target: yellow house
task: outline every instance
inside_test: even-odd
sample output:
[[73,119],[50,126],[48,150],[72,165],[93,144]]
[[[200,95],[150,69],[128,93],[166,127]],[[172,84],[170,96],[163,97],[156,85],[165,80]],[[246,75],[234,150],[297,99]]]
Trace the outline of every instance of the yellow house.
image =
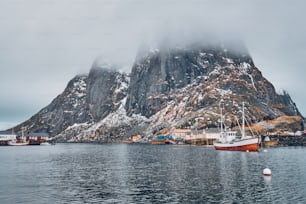
[[199,130],[183,129],[174,129],[171,133],[171,135],[174,139],[179,138],[181,138],[185,140],[189,140],[196,139],[205,138],[205,130]]
[[191,130],[189,129],[175,129],[171,132],[171,136],[175,139],[180,138],[186,139],[187,135],[189,138],[191,134]]
[[135,135],[131,137],[132,142],[134,142],[138,141],[141,137],[140,135]]

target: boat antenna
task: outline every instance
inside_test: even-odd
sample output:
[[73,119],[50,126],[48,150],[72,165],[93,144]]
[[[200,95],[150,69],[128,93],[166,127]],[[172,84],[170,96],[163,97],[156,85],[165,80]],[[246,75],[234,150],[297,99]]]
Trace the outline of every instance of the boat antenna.
[[24,138],[24,129],[25,129],[23,125],[21,129],[22,131],[22,138]]
[[248,121],[247,119],[246,121],[246,125],[247,123],[248,128],[250,131],[253,137],[255,135],[253,131],[249,122]]
[[243,103],[242,106],[243,104],[242,111],[242,138],[245,138],[245,115],[244,110],[245,112],[244,108],[245,110],[244,101]]
[[242,134],[241,124],[240,126],[239,120],[236,115],[235,117],[234,115],[235,118],[240,131]]

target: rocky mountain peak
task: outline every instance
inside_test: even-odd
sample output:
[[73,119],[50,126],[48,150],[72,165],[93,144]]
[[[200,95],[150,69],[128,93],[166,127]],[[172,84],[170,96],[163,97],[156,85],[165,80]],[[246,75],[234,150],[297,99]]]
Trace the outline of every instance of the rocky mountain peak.
[[[207,47],[193,46],[188,47],[167,49],[158,50],[160,49],[151,50],[146,54],[142,53],[142,57],[138,57],[132,69],[131,76],[131,82],[126,107],[128,114],[139,113],[148,117],[156,113],[155,107],[162,105],[167,99],[166,95],[170,92],[187,86],[195,81],[199,81],[203,78],[219,79],[220,75],[230,75],[233,71],[241,73],[241,75],[249,75],[253,72],[254,64],[252,58],[244,51],[240,53],[237,51],[230,52],[231,48],[226,49],[224,46],[209,46]],[[166,97],[159,97],[163,95]]]

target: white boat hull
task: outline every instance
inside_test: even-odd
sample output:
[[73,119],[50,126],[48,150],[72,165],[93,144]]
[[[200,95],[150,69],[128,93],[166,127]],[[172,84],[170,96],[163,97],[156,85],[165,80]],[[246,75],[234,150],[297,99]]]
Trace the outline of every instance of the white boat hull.
[[8,145],[11,146],[24,146],[29,145],[29,142],[22,142],[8,141]]

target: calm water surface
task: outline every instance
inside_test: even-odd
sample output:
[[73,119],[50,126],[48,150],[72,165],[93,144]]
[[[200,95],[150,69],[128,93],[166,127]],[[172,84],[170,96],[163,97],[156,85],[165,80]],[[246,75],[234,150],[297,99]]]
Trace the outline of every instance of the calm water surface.
[[[268,149],[267,153],[255,153],[216,151],[212,148],[191,146],[128,145],[124,144],[106,145],[80,144],[58,144],[54,146],[0,147],[0,203],[306,203],[306,148],[281,147]],[[265,167],[269,167],[272,171],[272,177],[263,177],[262,172]]]

